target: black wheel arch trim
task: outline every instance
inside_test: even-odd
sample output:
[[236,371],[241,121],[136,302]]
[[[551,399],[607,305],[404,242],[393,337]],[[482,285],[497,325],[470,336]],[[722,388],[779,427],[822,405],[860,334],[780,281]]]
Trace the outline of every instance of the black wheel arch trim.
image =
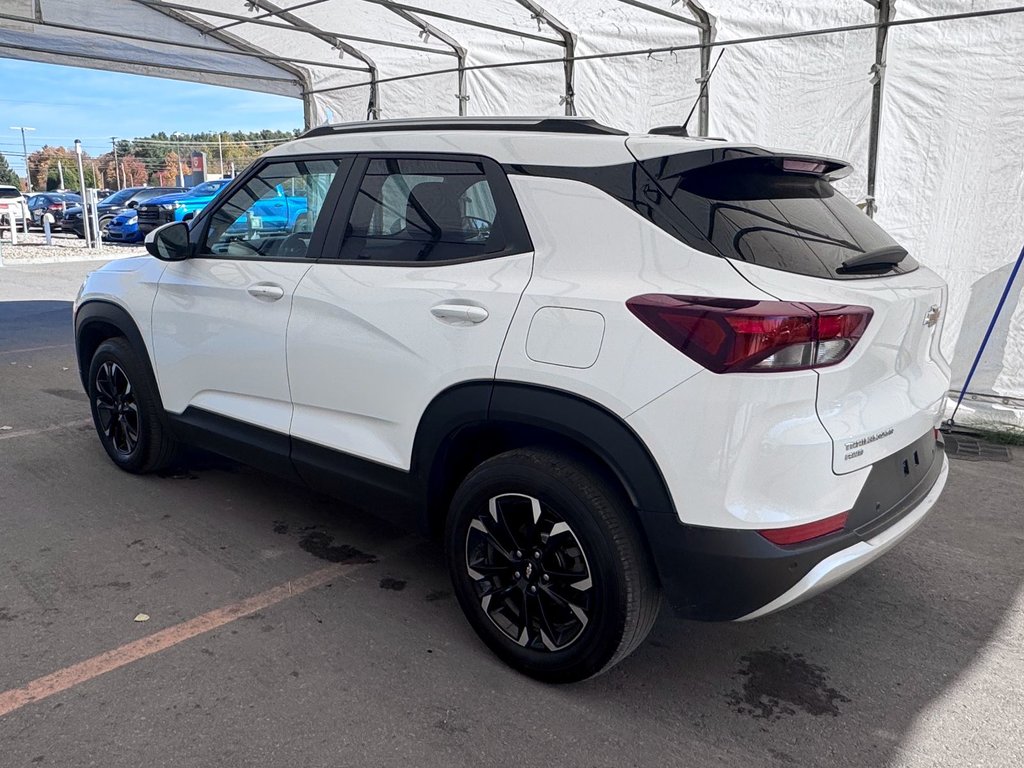
[[115,327],[121,336],[125,337],[140,356],[146,366],[152,381],[157,382],[148,347],[136,323],[128,311],[119,305],[102,299],[92,299],[84,302],[79,306],[75,314],[74,321],[76,355],[81,380],[84,388],[88,391],[87,375],[92,358],[83,359],[83,335],[90,325],[101,324]]

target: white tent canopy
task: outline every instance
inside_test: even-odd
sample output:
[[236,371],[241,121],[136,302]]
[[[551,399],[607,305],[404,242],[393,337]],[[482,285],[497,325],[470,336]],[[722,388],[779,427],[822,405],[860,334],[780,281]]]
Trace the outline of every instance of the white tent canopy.
[[[205,0],[200,7],[182,0],[0,0],[0,56],[189,80],[302,98],[307,126],[332,121],[447,114],[582,114],[632,131],[683,122],[700,93],[700,84],[722,49],[726,52],[690,125],[694,132],[842,157],[853,162],[857,171],[840,184],[919,258],[951,283],[943,347],[954,368],[954,387],[961,386],[1020,249],[1024,190],[1024,9],[1006,0],[751,0],[267,0]],[[1024,310],[1015,285],[970,390],[989,404],[969,403],[975,416],[1024,424]]]

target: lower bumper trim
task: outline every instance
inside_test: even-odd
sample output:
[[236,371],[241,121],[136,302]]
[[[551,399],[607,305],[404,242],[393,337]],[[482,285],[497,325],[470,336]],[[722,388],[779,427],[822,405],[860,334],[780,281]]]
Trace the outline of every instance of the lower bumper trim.
[[948,458],[942,456],[943,464],[938,478],[928,494],[902,519],[873,538],[855,544],[831,555],[820,562],[795,585],[777,598],[760,608],[737,619],[743,621],[759,618],[799,603],[837,584],[879,557],[893,547],[921,522],[939,498],[948,477]]

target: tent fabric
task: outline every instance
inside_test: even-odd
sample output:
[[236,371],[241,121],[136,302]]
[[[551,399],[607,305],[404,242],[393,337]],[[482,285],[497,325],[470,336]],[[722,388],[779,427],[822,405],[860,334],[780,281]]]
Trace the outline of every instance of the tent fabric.
[[[715,43],[876,22],[877,0],[493,0],[206,0],[200,5],[177,0],[0,0],[0,56],[184,79],[304,98],[306,123],[434,115],[546,114],[566,113],[565,29],[576,54],[571,104],[577,113],[633,131],[684,121],[699,93],[701,31],[695,23],[701,8],[712,16]],[[890,27],[875,190],[876,218],[921,261],[950,282],[942,349],[953,366],[954,388],[961,387],[1022,243],[1019,224],[1024,203],[1024,58],[1024,13]],[[730,139],[837,156],[853,162],[856,171],[838,184],[854,201],[866,199],[876,32],[873,28],[727,46],[709,89],[710,134]],[[970,390],[980,398],[969,402],[959,416],[1024,424],[1024,306],[1019,302],[1024,275],[1012,292]],[[898,0],[895,21],[1009,7],[1011,0]],[[628,50],[645,50],[690,45],[684,50],[608,58],[587,58]],[[464,57],[464,99],[460,99],[458,64]],[[528,60],[550,60],[527,66],[493,66]],[[370,79],[380,79],[372,105]],[[388,80],[419,73],[436,73],[413,79]]]

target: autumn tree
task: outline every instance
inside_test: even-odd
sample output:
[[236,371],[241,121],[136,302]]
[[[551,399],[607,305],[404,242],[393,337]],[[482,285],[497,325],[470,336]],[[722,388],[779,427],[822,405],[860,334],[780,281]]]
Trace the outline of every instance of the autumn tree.
[[120,158],[120,164],[122,175],[122,182],[124,187],[143,186],[148,182],[148,173],[145,163],[133,155],[129,154]]

